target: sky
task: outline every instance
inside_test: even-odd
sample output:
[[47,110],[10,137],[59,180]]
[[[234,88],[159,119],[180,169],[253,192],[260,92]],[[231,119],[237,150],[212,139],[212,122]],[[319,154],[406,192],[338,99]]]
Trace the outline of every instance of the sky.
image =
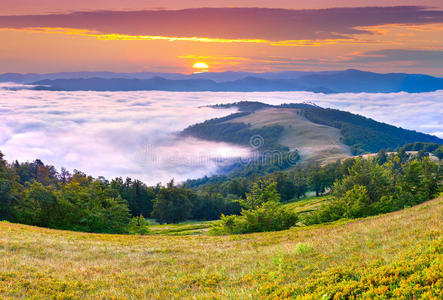
[[247,162],[252,150],[230,144],[199,140],[192,138],[180,138],[175,134],[188,126],[208,119],[227,115],[236,111],[232,109],[212,109],[205,105],[237,102],[243,100],[264,102],[270,104],[312,102],[323,107],[330,107],[357,113],[384,122],[405,128],[436,135],[443,138],[443,125],[441,111],[443,100],[443,91],[428,93],[372,93],[317,94],[306,92],[236,93],[213,93],[209,92],[181,93],[154,91],[120,92],[83,92],[39,91],[27,89],[10,90],[4,84],[0,86],[0,147],[7,160],[32,161],[38,158],[59,168],[64,167],[71,171],[77,169],[95,177],[104,176],[108,179],[121,176],[139,179],[149,184],[165,183],[173,178],[178,182],[191,178],[196,178],[217,173],[219,167],[234,159],[241,162]]
[[380,72],[424,73],[443,77],[443,2],[439,0],[375,0],[371,1],[355,0],[276,0],[270,1],[234,0],[165,0],[161,1],[139,0],[78,0],[74,1],[56,0],[1,0],[0,17],[0,73],[11,72],[35,72],[42,73],[67,71],[166,72],[191,73],[195,71],[193,65],[198,62],[205,62],[213,72],[228,71],[274,72],[289,70],[339,70],[351,68]]

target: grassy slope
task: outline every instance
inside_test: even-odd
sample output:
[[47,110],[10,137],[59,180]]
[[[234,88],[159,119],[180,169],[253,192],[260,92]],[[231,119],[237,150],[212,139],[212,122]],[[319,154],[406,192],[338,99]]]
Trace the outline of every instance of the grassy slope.
[[407,288],[418,290],[433,285],[433,293],[443,293],[441,270],[443,197],[402,211],[371,218],[314,227],[292,229],[287,231],[236,236],[131,236],[75,233],[0,222],[0,298],[27,297],[46,298],[51,296],[61,298],[78,297],[113,298],[159,298],[186,297],[199,299],[220,296],[224,298],[250,298],[294,296],[294,293],[311,293],[313,298],[338,292],[355,293],[371,287],[372,297],[388,293],[396,286],[391,282],[397,280],[401,288],[395,290],[396,295],[411,293]]
[[161,235],[170,235],[174,236],[179,235],[198,235],[205,234],[211,226],[214,221],[190,221],[177,224],[172,224],[154,225],[150,226],[151,232],[152,234]]
[[314,210],[331,199],[331,196],[323,196],[319,197],[312,197],[284,204],[284,207],[296,213],[303,213],[310,212]]
[[285,146],[287,146],[291,149],[297,149],[303,160],[317,160],[323,162],[334,162],[338,159],[349,157],[350,153],[349,147],[340,142],[340,131],[335,128],[311,122],[298,113],[297,109],[270,108],[261,110],[246,116],[241,117],[228,121],[236,123],[250,123],[254,129],[269,125],[281,125],[285,128],[280,143]]

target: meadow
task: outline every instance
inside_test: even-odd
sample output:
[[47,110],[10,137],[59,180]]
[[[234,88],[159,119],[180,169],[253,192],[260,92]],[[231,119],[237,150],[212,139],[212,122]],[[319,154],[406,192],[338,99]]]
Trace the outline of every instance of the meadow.
[[[371,298],[412,298],[439,299],[443,298],[442,263],[443,242],[441,238],[443,218],[443,197],[393,213],[355,220],[342,220],[329,224],[294,228],[286,231],[226,236],[210,236],[201,232],[197,235],[170,236],[171,230],[177,229],[200,230],[208,224],[191,223],[180,225],[153,225],[151,235],[137,236],[94,234],[54,230],[4,222],[0,222],[0,298],[59,299],[87,298],[102,299],[165,299],[189,298],[194,299],[275,299],[299,297],[305,299],[341,299],[353,296]],[[317,205],[318,199],[313,198],[301,206]]]
[[298,109],[283,109],[271,108],[264,110],[255,112],[249,115],[231,120],[230,122],[241,122],[247,124],[251,124],[252,128],[259,128],[264,126],[281,125],[284,129],[281,137],[279,143],[285,146],[292,150],[297,149],[303,160],[310,160],[319,161],[323,163],[330,162],[334,162],[340,159],[348,158],[351,155],[349,146],[343,144],[341,140],[342,138],[339,130],[335,128],[311,122],[302,115]]

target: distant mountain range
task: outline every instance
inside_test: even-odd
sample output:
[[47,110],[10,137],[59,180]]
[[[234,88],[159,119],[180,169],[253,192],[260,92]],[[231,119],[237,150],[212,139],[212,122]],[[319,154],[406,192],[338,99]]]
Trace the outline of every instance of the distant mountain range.
[[125,73],[105,72],[68,72],[41,74],[33,73],[22,74],[16,73],[8,73],[0,74],[0,82],[28,83],[48,79],[52,80],[57,79],[84,79],[93,78],[114,79],[118,78],[127,79],[149,79],[157,77],[173,80],[200,79],[206,79],[218,82],[232,81],[246,78],[247,77],[254,77],[266,79],[295,79],[301,76],[312,74],[316,74],[331,73],[329,72],[311,72],[295,71],[273,72],[262,73],[242,72],[226,71],[228,72],[209,72],[190,74],[171,73],[147,72]]
[[9,73],[0,75],[0,82],[13,82],[34,85],[37,90],[54,90],[75,91],[79,90],[110,91],[160,90],[165,91],[235,91],[239,92],[270,91],[306,91],[326,93],[357,92],[429,92],[443,89],[443,79],[429,75],[396,73],[382,74],[349,69],[344,71],[306,72],[294,71],[290,72],[266,73],[231,72],[214,73],[210,72],[189,75],[172,73],[151,73],[147,72],[139,73],[86,72],[41,74],[21,74]]

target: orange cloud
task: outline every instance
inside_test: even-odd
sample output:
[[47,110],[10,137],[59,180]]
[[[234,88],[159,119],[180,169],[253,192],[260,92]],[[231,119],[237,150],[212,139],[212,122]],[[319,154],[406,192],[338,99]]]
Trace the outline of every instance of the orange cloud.
[[376,43],[377,41],[366,39],[360,39],[356,37],[349,36],[349,38],[343,39],[306,40],[293,40],[275,41],[259,39],[227,39],[217,38],[195,37],[154,36],[144,35],[109,34],[102,34],[98,32],[84,29],[66,28],[36,27],[28,27],[30,28],[14,29],[0,29],[1,30],[10,30],[42,33],[74,35],[97,38],[99,40],[108,41],[106,40],[129,41],[153,41],[160,40],[172,42],[179,41],[193,42],[210,43],[241,43],[264,44],[272,46],[287,46],[291,47],[304,46],[318,46],[338,44],[359,44]]

